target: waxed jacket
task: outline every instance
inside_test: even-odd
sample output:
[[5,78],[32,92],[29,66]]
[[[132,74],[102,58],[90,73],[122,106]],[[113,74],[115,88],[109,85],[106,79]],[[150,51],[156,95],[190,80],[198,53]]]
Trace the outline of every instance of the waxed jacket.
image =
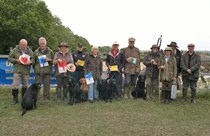
[[[181,60],[182,76],[187,77],[192,80],[198,80],[199,76],[199,71],[201,64],[201,59],[199,55],[194,52],[191,57],[191,61],[189,63],[189,54],[187,51],[186,53],[182,55]],[[193,74],[189,74],[187,71],[187,69],[191,69],[192,73]]]
[[164,80],[169,81],[173,81],[174,79],[177,75],[177,70],[176,59],[172,54],[167,62],[165,60],[165,56],[162,56],[158,64],[158,66],[164,65],[163,66],[166,68],[162,69],[161,68],[160,79],[162,81]]
[[[140,52],[138,48],[134,47],[130,48],[131,47],[128,47],[123,50],[124,52],[123,51],[124,57],[124,63],[125,61],[124,66],[124,73],[132,75],[130,74],[138,74],[140,71]],[[127,59],[128,58],[131,57],[136,58],[136,64],[134,64],[127,62],[126,58]]]
[[[18,45],[9,53],[8,60],[13,64],[14,68],[14,73],[22,74],[26,74],[26,75],[30,74],[30,69],[31,65],[24,65],[20,63],[18,63],[17,64],[16,59],[20,59],[18,58],[23,54],[21,50],[19,45]],[[24,53],[25,54],[29,55],[30,57],[30,61],[33,62],[33,51],[28,47],[27,47]]]
[[88,54],[85,60],[84,69],[85,74],[89,73],[90,71],[92,74],[93,78],[95,81],[101,78],[102,72],[102,62],[100,57],[98,54],[96,57],[91,53],[89,54]]
[[144,58],[143,63],[146,67],[145,73],[146,77],[150,77],[150,78],[154,77],[152,78],[157,78],[159,74],[159,70],[157,65],[153,65],[151,64],[151,60],[153,59],[158,63],[160,59],[161,55],[161,53],[159,51],[155,53],[151,51],[152,52],[149,52],[147,56]]
[[[54,55],[52,50],[48,47],[42,52],[40,49],[41,48],[36,49],[34,52],[34,62],[33,66],[35,74],[44,74],[42,75],[47,74],[51,74],[52,72],[52,64],[54,63],[52,63]],[[50,65],[41,67],[38,57],[42,55],[46,55],[47,59],[48,58],[52,60],[48,61],[48,64]]]

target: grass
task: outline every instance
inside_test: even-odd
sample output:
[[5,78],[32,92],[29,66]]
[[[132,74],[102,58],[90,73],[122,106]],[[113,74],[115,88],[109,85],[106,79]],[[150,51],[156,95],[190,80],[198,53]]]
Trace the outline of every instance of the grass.
[[36,110],[29,111],[21,118],[21,108],[20,104],[16,105],[11,105],[12,96],[10,90],[7,88],[2,88],[0,94],[0,135],[5,136],[21,135],[32,136],[189,136],[193,135],[206,136],[210,134],[210,93],[199,93],[197,96],[197,104],[194,105],[189,102],[185,104],[181,103],[180,93],[178,96],[177,100],[169,104],[159,104],[158,101],[145,101],[141,99],[133,100],[114,101],[111,103],[107,103],[100,101],[92,103],[75,104],[74,106],[67,105],[67,102],[57,102],[54,97],[55,92],[52,89],[51,96],[51,100],[48,102],[39,99]]

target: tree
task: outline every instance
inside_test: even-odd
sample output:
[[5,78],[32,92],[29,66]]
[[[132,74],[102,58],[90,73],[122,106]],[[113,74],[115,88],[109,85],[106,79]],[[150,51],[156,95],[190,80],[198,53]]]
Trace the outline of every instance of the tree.
[[58,43],[64,40],[68,43],[71,43],[74,47],[76,43],[84,42],[88,48],[90,46],[89,42],[84,38],[74,34],[69,28],[62,25],[62,23],[58,17],[52,15],[50,11],[47,7],[44,1],[38,0],[1,0],[0,3],[0,39],[0,54],[8,54],[10,47],[14,48],[18,43],[20,39],[24,38],[28,41],[28,45],[34,50],[38,47],[38,38],[42,36],[46,38],[49,46],[56,51]]

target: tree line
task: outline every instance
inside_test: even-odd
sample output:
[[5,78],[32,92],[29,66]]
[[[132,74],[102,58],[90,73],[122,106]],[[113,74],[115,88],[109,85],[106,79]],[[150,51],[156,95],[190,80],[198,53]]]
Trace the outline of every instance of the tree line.
[[[39,37],[44,37],[47,39],[48,45],[52,50],[56,51],[58,48],[58,44],[62,41],[66,41],[71,47],[71,51],[75,51],[78,43],[82,43],[88,51],[90,49],[90,45],[87,39],[83,37],[73,33],[70,28],[63,25],[59,17],[53,16],[51,12],[46,5],[44,1],[40,0],[0,0],[0,54],[9,54],[10,48],[14,48],[18,44],[20,39],[25,38],[28,42],[28,46],[35,50],[38,46],[38,41]],[[71,16],[68,17],[71,18]]]

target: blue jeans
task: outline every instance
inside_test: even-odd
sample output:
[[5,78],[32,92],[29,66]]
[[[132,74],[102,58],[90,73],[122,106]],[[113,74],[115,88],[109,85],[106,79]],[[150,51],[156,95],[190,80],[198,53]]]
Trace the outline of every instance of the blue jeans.
[[97,81],[93,81],[95,82],[91,84],[89,84],[88,96],[88,100],[92,100],[91,101],[95,99],[98,99],[99,93],[98,95],[97,86]]

